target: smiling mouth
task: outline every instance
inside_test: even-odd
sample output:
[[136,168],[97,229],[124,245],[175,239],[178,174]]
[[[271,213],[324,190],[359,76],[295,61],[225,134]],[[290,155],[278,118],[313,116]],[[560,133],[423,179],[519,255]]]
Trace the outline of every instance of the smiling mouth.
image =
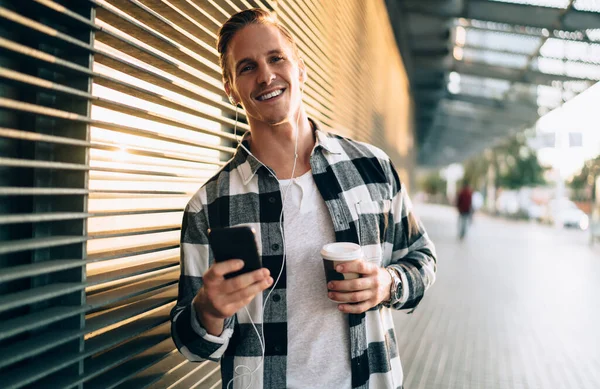
[[265,94],[259,95],[261,96],[256,97],[256,100],[261,101],[267,101],[275,98],[281,95],[285,90],[285,88],[283,88]]

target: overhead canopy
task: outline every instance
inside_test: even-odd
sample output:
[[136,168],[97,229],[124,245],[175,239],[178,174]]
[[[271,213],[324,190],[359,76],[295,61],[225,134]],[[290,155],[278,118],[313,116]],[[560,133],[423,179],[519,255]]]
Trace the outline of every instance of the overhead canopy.
[[600,0],[386,0],[393,27],[410,80],[416,107],[416,125],[420,165],[434,167],[462,161],[509,136],[532,126],[538,118],[584,91],[600,79]]

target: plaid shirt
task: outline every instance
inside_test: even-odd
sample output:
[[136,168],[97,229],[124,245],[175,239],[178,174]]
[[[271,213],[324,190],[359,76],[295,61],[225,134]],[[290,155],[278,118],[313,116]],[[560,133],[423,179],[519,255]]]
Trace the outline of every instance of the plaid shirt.
[[[223,389],[233,377],[235,366],[244,365],[253,370],[259,365],[262,353],[259,339],[245,310],[225,320],[225,329],[219,337],[208,334],[198,321],[191,303],[202,283],[202,275],[214,261],[207,239],[207,229],[212,228],[246,225],[254,227],[262,263],[274,276],[279,274],[283,258],[282,238],[279,223],[282,206],[282,197],[278,181],[264,165],[239,146],[233,158],[192,197],[184,213],[181,235],[181,272],[178,301],[171,314],[173,339],[180,352],[191,361],[220,360]],[[310,159],[314,180],[332,218],[336,241],[360,243],[367,259],[378,261],[382,267],[392,266],[400,272],[403,287],[401,300],[394,305],[393,309],[410,309],[416,307],[426,290],[435,280],[436,263],[435,250],[423,227],[411,211],[411,203],[388,156],[376,147],[321,131],[315,130],[316,143]],[[364,313],[349,315],[352,388],[401,388],[403,376],[390,309],[379,305]],[[287,304],[295,303],[286,299],[286,267],[266,306],[262,324],[261,315],[263,301],[270,289],[257,296],[247,308],[259,330],[263,327],[266,345],[264,365],[253,375],[253,388],[278,389],[286,387],[287,323]],[[233,388],[245,388],[249,380],[234,380]]]

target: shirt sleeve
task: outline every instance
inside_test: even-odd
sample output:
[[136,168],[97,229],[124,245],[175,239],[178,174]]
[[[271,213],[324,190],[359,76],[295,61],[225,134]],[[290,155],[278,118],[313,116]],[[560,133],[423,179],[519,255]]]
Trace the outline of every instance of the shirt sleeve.
[[390,266],[398,270],[402,283],[402,294],[400,300],[393,305],[393,309],[414,309],[422,299],[426,290],[435,282],[437,265],[435,247],[428,235],[423,225],[413,211],[412,204],[406,189],[401,183],[397,173],[391,161],[388,164],[393,193],[391,211],[393,218],[393,224],[389,228],[393,228],[393,246]]
[[193,198],[187,206],[184,212],[181,233],[180,263],[181,267],[177,302],[171,312],[171,332],[174,343],[180,352],[190,361],[197,362],[206,360],[219,361],[227,348],[234,329],[235,316],[225,319],[224,330],[220,336],[215,336],[208,334],[199,321],[192,301],[203,284],[202,276],[212,262],[207,235],[208,226],[205,212],[197,198]]

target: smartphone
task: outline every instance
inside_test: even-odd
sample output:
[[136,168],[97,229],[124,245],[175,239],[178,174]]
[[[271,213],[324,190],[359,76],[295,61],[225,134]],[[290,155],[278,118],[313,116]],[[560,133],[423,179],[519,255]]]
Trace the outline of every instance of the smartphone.
[[238,226],[234,227],[209,229],[208,232],[209,243],[212,249],[216,262],[221,262],[233,259],[240,259],[244,261],[244,266],[241,270],[224,275],[226,279],[232,278],[245,273],[260,269],[262,265],[258,250],[254,229],[247,226]]

